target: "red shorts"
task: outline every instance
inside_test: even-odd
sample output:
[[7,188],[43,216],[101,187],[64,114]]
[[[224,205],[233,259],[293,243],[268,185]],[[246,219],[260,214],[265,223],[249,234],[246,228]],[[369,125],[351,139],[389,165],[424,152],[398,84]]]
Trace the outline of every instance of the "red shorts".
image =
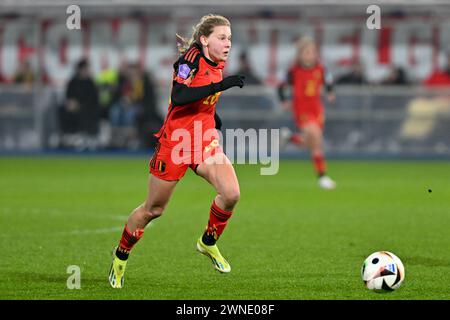
[[155,151],[149,163],[150,173],[157,178],[167,181],[178,181],[184,176],[188,168],[191,168],[196,174],[197,167],[207,159],[215,154],[223,152],[218,140],[214,140],[209,144],[204,146],[202,151],[185,151],[176,149],[173,147],[166,144],[158,143],[155,149]]
[[297,127],[301,129],[305,127],[307,125],[313,123],[320,127],[322,130],[324,127],[324,123],[325,119],[324,114],[322,111],[313,112],[315,111],[311,112],[300,112],[295,114],[294,116]]

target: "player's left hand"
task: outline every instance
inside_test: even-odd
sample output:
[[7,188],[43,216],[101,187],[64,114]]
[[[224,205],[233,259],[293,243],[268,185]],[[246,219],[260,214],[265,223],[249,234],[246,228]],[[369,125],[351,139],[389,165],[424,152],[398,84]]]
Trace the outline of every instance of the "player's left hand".
[[328,102],[333,103],[335,102],[336,98],[334,93],[329,93],[328,92],[327,97]]
[[286,111],[290,111],[292,108],[292,102],[289,100],[285,100],[287,101],[283,101],[281,105],[284,110]]

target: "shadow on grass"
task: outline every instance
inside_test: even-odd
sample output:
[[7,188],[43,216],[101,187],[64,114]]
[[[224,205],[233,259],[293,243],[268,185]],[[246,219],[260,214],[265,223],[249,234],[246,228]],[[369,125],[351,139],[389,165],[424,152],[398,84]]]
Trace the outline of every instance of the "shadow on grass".
[[449,267],[450,265],[450,260],[446,259],[442,259],[423,257],[402,257],[402,262],[403,260],[404,264],[411,265],[418,265],[430,267]]

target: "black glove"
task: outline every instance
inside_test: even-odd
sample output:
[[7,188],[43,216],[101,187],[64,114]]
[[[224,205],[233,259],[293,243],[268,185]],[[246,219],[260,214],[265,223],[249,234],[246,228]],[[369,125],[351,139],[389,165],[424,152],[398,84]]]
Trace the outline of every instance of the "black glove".
[[233,76],[229,76],[223,79],[221,82],[213,84],[213,88],[215,94],[215,92],[223,91],[235,86],[239,86],[241,89],[244,85],[245,76],[239,75],[235,75]]

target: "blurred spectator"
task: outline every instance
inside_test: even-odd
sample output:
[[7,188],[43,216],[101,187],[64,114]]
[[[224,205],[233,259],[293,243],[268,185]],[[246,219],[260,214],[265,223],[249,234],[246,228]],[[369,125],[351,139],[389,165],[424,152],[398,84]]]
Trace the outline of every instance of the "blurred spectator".
[[351,71],[347,74],[345,74],[339,77],[336,82],[338,84],[367,84],[367,82],[365,78],[362,64],[359,62],[354,62],[352,66],[351,67]]
[[439,69],[435,70],[424,80],[423,84],[428,87],[449,86],[450,86],[450,54],[448,54],[447,62],[447,66],[440,70]]
[[99,94],[100,115],[101,119],[109,119],[109,111],[113,102],[114,95],[116,91],[118,83],[119,76],[119,72],[114,69],[105,69],[100,72],[96,79],[96,83],[98,88]]
[[14,76],[14,83],[19,84],[23,84],[31,88],[34,82],[35,76],[33,70],[32,70],[30,62],[27,60],[20,64],[18,69],[15,75]]
[[144,94],[141,107],[139,110],[137,117],[137,126],[140,143],[140,148],[154,148],[158,139],[153,135],[161,128],[163,121],[164,121],[159,112],[157,106],[157,102],[156,85],[151,75],[142,71],[138,68],[140,76],[143,80],[144,86]]
[[60,110],[60,124],[63,137],[62,146],[75,147],[82,149],[87,148],[94,149],[97,147],[96,137],[98,133],[100,116],[98,98],[98,93],[97,88],[91,76],[90,71],[89,64],[86,59],[82,59],[77,63],[75,74],[69,82],[66,91],[66,99],[64,104]]
[[156,102],[156,97],[154,85],[150,78],[141,68],[139,64],[135,63],[129,65],[120,73],[114,102],[110,110],[109,116],[113,132],[113,147],[144,148],[154,146],[156,141],[152,134],[158,130],[163,121],[157,111]]
[[399,67],[394,67],[393,69],[392,67],[388,76],[385,80],[381,82],[381,84],[388,85],[405,85],[409,84],[409,83],[406,77],[405,71],[403,68]]
[[240,53],[239,60],[239,70],[235,73],[237,74],[246,76],[245,77],[245,83],[249,85],[257,85],[261,84],[261,80],[257,77],[254,74],[251,68],[250,64],[248,60],[247,53],[244,51]]

